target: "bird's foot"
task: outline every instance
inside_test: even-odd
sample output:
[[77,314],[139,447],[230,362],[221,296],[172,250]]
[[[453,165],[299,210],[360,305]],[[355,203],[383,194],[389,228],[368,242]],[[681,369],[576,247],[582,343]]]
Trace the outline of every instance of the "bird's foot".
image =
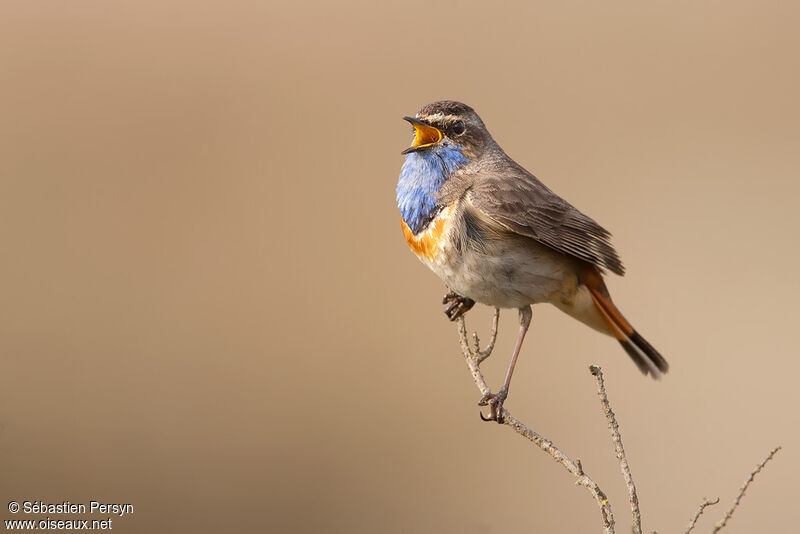
[[504,419],[502,415],[503,404],[508,395],[508,391],[506,388],[502,388],[495,394],[491,393],[483,396],[477,405],[482,406],[490,406],[490,413],[489,417],[485,417],[481,411],[480,415],[481,419],[484,421],[494,421],[500,424],[504,424]]
[[444,312],[451,321],[454,321],[463,315],[474,306],[475,301],[467,297],[462,296],[452,291],[445,295],[442,301],[442,304],[448,304]]

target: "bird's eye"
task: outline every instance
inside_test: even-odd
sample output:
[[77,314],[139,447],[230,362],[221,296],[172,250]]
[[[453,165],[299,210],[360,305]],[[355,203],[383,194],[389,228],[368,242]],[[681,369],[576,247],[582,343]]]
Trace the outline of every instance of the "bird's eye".
[[460,135],[464,133],[466,128],[463,122],[464,121],[458,120],[452,125],[451,130],[455,135]]

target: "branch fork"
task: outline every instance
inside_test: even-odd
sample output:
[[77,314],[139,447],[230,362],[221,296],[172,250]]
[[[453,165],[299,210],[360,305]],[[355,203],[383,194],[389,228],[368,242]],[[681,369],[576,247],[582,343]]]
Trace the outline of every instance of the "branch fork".
[[[501,413],[503,423],[533,443],[559,463],[576,478],[575,484],[585,487],[592,495],[600,510],[605,534],[613,534],[615,523],[610,503],[606,495],[600,488],[596,482],[585,473],[579,460],[573,460],[559,449],[553,442],[528,427],[511,414],[506,408],[502,406]],[[491,355],[497,335],[499,318],[499,309],[495,308],[490,336],[490,340],[485,349],[481,350],[477,332],[472,335],[473,346],[470,345],[465,322],[463,315],[457,319],[457,324],[461,348],[472,377],[481,394],[485,397],[493,394],[480,369],[480,364]]]
[[[614,534],[615,522],[608,498],[595,481],[585,472],[579,459],[573,460],[563,452],[550,440],[531,429],[515,417],[503,406],[498,414],[499,421],[530,441],[560,464],[575,477],[575,484],[586,488],[593,497],[600,510],[604,534]],[[629,501],[633,520],[632,529],[633,534],[642,534],[640,509],[637,493],[623,445],[618,423],[607,396],[601,367],[591,365],[589,370],[596,380],[597,392],[611,435],[617,458],[629,495]],[[474,331],[471,337],[471,344],[463,314],[456,319],[460,345],[468,367],[476,385],[485,400],[493,395],[480,368],[481,363],[490,356],[494,348],[497,336],[500,310],[495,307],[490,334],[490,339],[485,348],[481,349],[478,334]],[[743,496],[755,477],[782,447],[776,447],[752,472],[740,490],[732,506],[723,518],[714,526],[712,534],[724,528],[737,508]],[[718,503],[720,499],[710,500],[704,499],[688,526],[684,534],[690,534],[707,507]],[[483,421],[487,419],[481,414]]]

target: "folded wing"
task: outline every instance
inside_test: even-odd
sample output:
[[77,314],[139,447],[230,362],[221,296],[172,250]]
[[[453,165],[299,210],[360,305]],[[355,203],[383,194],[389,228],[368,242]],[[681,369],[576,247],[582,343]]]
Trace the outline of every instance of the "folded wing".
[[610,233],[589,217],[585,215],[550,190],[534,176],[517,165],[502,174],[485,173],[470,189],[467,197],[474,207],[513,232],[532,238],[558,251],[591,263],[601,270],[606,269],[618,275],[624,275],[623,264],[610,242]]

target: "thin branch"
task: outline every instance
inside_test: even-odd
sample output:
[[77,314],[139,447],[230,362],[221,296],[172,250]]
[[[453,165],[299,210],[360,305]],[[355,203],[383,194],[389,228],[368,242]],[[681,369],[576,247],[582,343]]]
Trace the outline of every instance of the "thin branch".
[[718,497],[712,501],[704,497],[703,501],[700,505],[694,516],[689,524],[686,529],[684,534],[690,534],[694,528],[698,520],[703,513],[706,507],[717,504],[721,501]]
[[[565,454],[551,441],[532,430],[512,415],[507,409],[503,408],[501,414],[506,425],[536,445],[560,464],[576,478],[576,484],[584,487],[592,494],[600,509],[605,534],[614,534],[614,519],[610,504],[606,495],[600,488],[584,471],[579,461],[574,461]],[[499,312],[496,308],[492,329],[491,341],[482,352],[477,345],[474,350],[469,346],[469,340],[465,323],[463,316],[457,319],[459,341],[467,364],[475,382],[482,395],[490,395],[491,391],[487,384],[479,367],[481,362],[491,354],[496,336]]]
[[497,336],[500,311],[499,308],[495,308],[492,321],[492,326],[490,332],[490,338],[489,342],[484,350],[480,350],[479,340],[476,332],[473,333],[475,344],[475,350],[478,364],[490,356],[494,348]]
[[774,456],[781,449],[780,445],[770,451],[767,457],[752,471],[742,487],[741,488],[732,506],[728,511],[722,520],[717,523],[711,533],[715,534],[725,526],[736,510],[740,502],[749,486],[753,481],[755,477]]
[[[604,532],[608,534],[614,534],[615,522],[608,498],[600,488],[584,471],[579,459],[573,460],[561,451],[554,443],[526,426],[503,407],[500,414],[504,424],[533,443],[559,463],[576,478],[575,484],[584,487],[592,494],[600,509]],[[590,372],[596,379],[599,397],[608,423],[620,467],[628,489],[633,521],[632,530],[634,534],[641,534],[641,517],[638,498],[616,419],[607,397],[601,367],[589,366]],[[457,320],[460,346],[476,386],[484,397],[492,394],[480,369],[480,364],[491,355],[494,348],[498,330],[499,309],[495,308],[489,342],[482,351],[477,333],[473,333],[474,348],[470,346],[466,325],[462,315]],[[782,447],[778,446],[751,472],[724,518],[715,525],[712,534],[719,532],[732,517],[753,480]],[[707,507],[719,503],[719,498],[712,501],[704,498],[684,534],[690,534]]]
[[605,415],[607,420],[612,439],[620,466],[628,491],[633,521],[632,530],[634,534],[642,534],[640,508],[635,485],[631,473],[629,464],[624,449],[617,421],[614,413],[611,408],[605,389],[603,376],[601,368],[597,366],[589,366],[589,370],[596,380],[598,388],[597,392]]

